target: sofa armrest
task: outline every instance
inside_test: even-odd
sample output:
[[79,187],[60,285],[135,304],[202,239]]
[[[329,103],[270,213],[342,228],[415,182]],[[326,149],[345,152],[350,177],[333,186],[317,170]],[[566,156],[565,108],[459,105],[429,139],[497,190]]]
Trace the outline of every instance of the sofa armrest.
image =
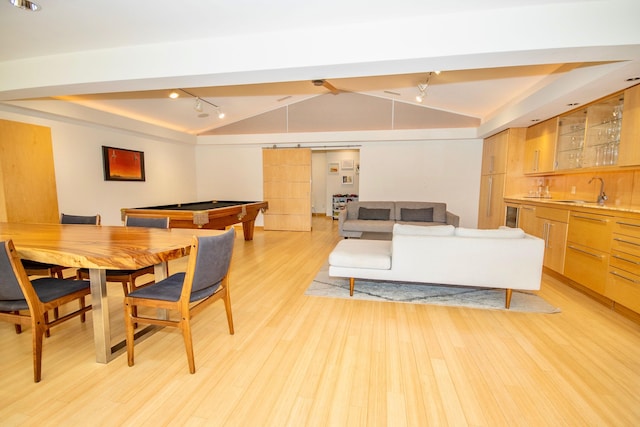
[[338,217],[338,226],[340,234],[342,235],[344,224],[347,218],[347,209],[344,209],[340,211]]
[[458,227],[459,225],[459,216],[456,215],[448,211],[446,213],[446,224],[451,225],[455,226],[453,227]]

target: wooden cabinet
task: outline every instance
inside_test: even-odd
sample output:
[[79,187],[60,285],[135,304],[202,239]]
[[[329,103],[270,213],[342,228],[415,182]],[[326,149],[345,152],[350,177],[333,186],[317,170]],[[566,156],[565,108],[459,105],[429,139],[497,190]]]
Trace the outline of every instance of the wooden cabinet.
[[618,165],[623,166],[629,166],[640,165],[640,84],[628,89],[624,93],[624,100],[622,124],[618,158]]
[[51,137],[51,130],[46,127],[4,120],[0,120],[0,184],[0,222],[41,223],[58,223],[59,219],[57,195]]
[[505,216],[505,208],[503,200],[505,180],[505,174],[498,174],[494,175],[482,175],[481,180],[480,196],[478,218],[478,228],[487,229],[495,229],[504,224]]
[[562,274],[564,270],[565,250],[567,238],[567,234],[569,211],[565,209],[560,209],[545,207],[538,207],[536,210],[536,216],[538,220],[538,227],[541,228],[541,237],[545,242],[544,266],[552,270]]
[[526,135],[524,162],[524,174],[539,174],[553,171],[555,164],[556,140],[558,124],[558,116],[527,128]]
[[567,225],[569,213],[567,209],[560,209],[530,205],[521,205],[519,209],[519,227],[523,229],[526,233],[543,239],[545,243],[544,266],[552,270],[562,274],[564,271],[564,262],[567,233]]
[[518,128],[509,129],[485,139],[483,145],[482,170],[478,216],[478,228],[493,229],[505,224],[505,207],[504,200],[506,180],[508,179],[509,171],[508,159],[512,157],[509,152],[516,152],[519,144],[524,141],[524,129]]
[[609,255],[611,244],[611,233],[613,226],[613,218],[609,216],[578,211],[574,211],[570,214],[567,238],[564,273],[567,277],[587,287],[604,296],[608,277]]
[[620,304],[640,314],[640,218],[615,217],[611,242],[610,262],[605,295]]
[[536,214],[537,207],[533,205],[520,205],[518,213],[518,226],[526,233],[538,237],[542,238],[541,228],[539,225],[539,220]]
[[483,143],[482,171],[482,175],[497,174],[506,173],[506,164],[509,136],[509,130],[507,130],[485,139]]

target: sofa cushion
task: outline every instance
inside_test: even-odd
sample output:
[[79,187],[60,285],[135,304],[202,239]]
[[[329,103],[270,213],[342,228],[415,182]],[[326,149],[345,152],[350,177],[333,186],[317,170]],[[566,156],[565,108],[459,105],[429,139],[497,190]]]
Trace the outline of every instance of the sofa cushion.
[[402,209],[424,209],[433,208],[433,222],[437,222],[446,224],[446,211],[447,206],[446,203],[438,202],[421,202],[403,201],[395,202],[395,216],[396,220],[401,220],[402,213]]
[[511,228],[489,229],[475,229],[459,227],[455,229],[455,235],[462,237],[494,238],[507,239],[515,239],[524,238],[525,234],[523,230],[519,228]]
[[377,232],[388,233],[392,232],[395,222],[391,220],[387,221],[379,220],[346,220],[343,224],[343,230],[346,231],[369,232]]
[[346,219],[358,219],[359,212],[359,208],[362,207],[372,209],[389,209],[390,213],[389,220],[396,220],[395,211],[395,202],[379,201],[349,201],[346,206]]
[[371,208],[359,207],[358,219],[363,220],[384,220],[386,221],[390,219],[390,209]]
[[452,225],[438,225],[430,226],[412,225],[400,224],[396,223],[393,228],[393,235],[408,235],[431,236],[453,236],[456,228]]
[[387,270],[391,268],[391,241],[369,240],[347,239],[339,242],[329,256],[329,265],[337,267],[362,268]]
[[401,208],[400,221],[417,222],[433,222],[433,207],[429,208],[419,208],[415,209],[405,208]]

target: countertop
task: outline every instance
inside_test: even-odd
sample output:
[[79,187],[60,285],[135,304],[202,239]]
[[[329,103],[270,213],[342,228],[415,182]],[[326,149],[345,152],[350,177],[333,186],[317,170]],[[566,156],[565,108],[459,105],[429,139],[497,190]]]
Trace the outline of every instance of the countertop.
[[604,205],[600,205],[596,202],[591,202],[573,201],[569,198],[562,198],[560,199],[536,197],[516,196],[508,196],[504,198],[505,202],[510,203],[536,204],[557,207],[562,207],[578,209],[592,209],[594,210],[614,213],[619,212],[623,212],[636,214],[640,214],[640,206],[636,205],[617,205],[610,201],[606,201]]

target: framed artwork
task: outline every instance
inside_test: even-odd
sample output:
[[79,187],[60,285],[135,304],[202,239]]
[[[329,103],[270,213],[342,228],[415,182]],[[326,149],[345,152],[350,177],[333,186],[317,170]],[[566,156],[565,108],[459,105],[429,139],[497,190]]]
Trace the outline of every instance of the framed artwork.
[[102,146],[103,155],[104,179],[108,181],[145,181],[144,153],[140,151],[129,150],[112,147]]
[[328,173],[333,174],[337,174],[339,171],[339,163],[329,163],[328,166]]
[[354,166],[354,160],[352,159],[343,159],[342,162],[342,170],[353,170]]
[[347,185],[352,185],[353,183],[353,175],[343,175],[342,178],[342,184]]

